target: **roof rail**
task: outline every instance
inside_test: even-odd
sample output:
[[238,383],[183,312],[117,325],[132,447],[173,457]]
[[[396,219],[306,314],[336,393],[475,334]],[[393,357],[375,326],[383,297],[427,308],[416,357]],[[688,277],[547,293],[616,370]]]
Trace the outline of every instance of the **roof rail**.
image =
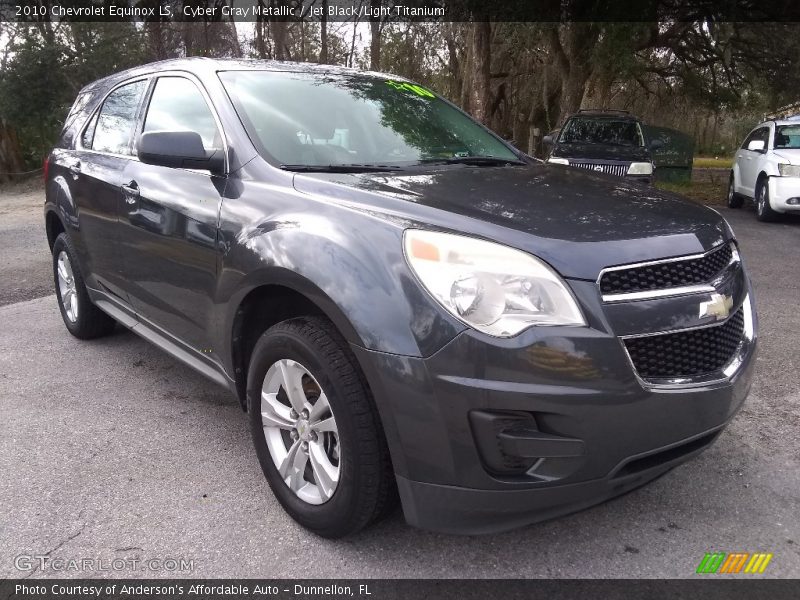
[[771,113],[769,113],[764,115],[764,120],[777,120],[794,118],[800,116],[800,101],[783,106]]
[[601,112],[627,114],[631,114],[630,111],[618,109],[608,109],[586,108],[581,108],[576,112]]

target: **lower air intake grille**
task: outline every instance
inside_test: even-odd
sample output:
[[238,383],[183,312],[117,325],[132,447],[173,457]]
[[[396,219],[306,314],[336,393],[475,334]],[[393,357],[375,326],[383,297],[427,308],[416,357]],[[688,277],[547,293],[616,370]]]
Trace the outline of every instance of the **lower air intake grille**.
[[625,339],[624,342],[636,370],[641,378],[647,380],[695,377],[711,374],[720,370],[732,359],[743,336],[745,319],[741,308],[723,324],[688,331]]

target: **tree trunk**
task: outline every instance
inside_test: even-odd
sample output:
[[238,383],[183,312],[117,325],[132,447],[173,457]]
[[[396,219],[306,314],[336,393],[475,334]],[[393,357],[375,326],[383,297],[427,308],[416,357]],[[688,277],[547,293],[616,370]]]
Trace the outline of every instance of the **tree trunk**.
[[380,71],[381,34],[381,17],[374,16],[381,6],[381,0],[370,0],[371,17],[370,26],[370,69],[374,71]]
[[[282,61],[292,58],[288,55],[288,50],[286,41],[288,24],[279,17],[275,17],[270,20],[270,25],[274,48],[274,59]],[[277,10],[286,4],[281,0],[271,0],[271,6]]]
[[445,40],[449,56],[448,66],[450,77],[451,92],[450,97],[452,99],[460,97],[463,89],[463,77],[461,69],[461,63],[456,42],[455,23],[445,23]]
[[587,78],[583,75],[583,69],[578,68],[574,68],[562,82],[562,92],[561,97],[559,122],[563,122],[566,117],[580,109],[585,90],[585,86]]
[[355,48],[357,35],[358,31],[358,25],[359,21],[358,16],[356,16],[353,23],[353,32],[351,40],[351,45],[347,60],[346,66],[353,68],[354,64]]
[[[264,23],[265,21],[263,15],[259,13],[256,20],[255,27],[255,47],[259,58],[263,59],[267,58],[264,30]],[[258,0],[258,7],[264,9],[263,0]]]
[[12,173],[21,173],[27,170],[25,167],[22,157],[19,141],[14,130],[9,127],[0,120],[0,182],[12,179]]
[[561,96],[559,104],[559,116],[558,123],[562,123],[566,117],[580,108],[589,81],[592,74],[591,62],[592,54],[600,35],[600,29],[595,23],[577,22],[571,22],[559,25],[550,30],[551,49],[553,54],[553,63],[561,79]]
[[328,43],[327,20],[328,3],[327,0],[322,0],[322,12],[320,25],[321,47],[319,61],[322,64],[328,64]]
[[491,24],[487,22],[474,23],[472,35],[473,83],[470,95],[472,117],[485,124],[488,122],[489,117],[490,91],[491,33]]
[[164,44],[164,23],[158,20],[154,21],[149,21],[145,23],[146,32],[147,32],[148,45],[150,49],[151,58],[154,60],[163,60],[169,57],[168,56]]
[[233,16],[231,14],[230,21],[230,25],[232,36],[232,51],[235,58],[242,58],[243,54],[238,34],[237,26]]

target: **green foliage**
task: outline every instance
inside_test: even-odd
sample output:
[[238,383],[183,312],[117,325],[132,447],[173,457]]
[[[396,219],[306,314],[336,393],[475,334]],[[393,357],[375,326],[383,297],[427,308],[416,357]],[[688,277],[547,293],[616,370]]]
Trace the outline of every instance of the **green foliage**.
[[[653,124],[679,128],[696,140],[699,148],[717,153],[728,151],[768,111],[797,100],[800,87],[800,39],[797,23],[725,23],[712,20],[692,22],[506,22],[492,23],[489,49],[490,76],[489,125],[524,148],[534,127],[546,133],[582,98],[584,106],[629,109]],[[11,47],[0,47],[0,59],[6,55],[0,79],[0,117],[18,133],[26,160],[34,167],[56,138],[61,122],[78,90],[89,82],[134,65],[170,57],[204,55],[273,58],[280,55],[292,61],[320,61],[322,29],[318,22],[260,23],[252,30],[240,25],[238,31],[227,22],[74,23],[66,22],[7,25],[18,28]],[[390,22],[381,24],[381,69],[420,82],[468,109],[474,85],[476,60],[472,37],[473,23]],[[370,67],[369,40],[354,39],[351,24],[327,23],[327,63]],[[485,3],[464,0],[462,8],[474,16]],[[554,4],[574,12],[580,5],[574,0]],[[608,0],[595,0],[613,12],[623,9]],[[543,9],[533,2],[526,10],[540,16]],[[361,22],[358,37],[367,30]]]
[[17,48],[13,59],[7,67],[0,82],[0,116],[9,124],[16,129],[25,151],[24,158],[31,166],[40,161],[48,146],[52,142],[65,115],[64,104],[69,101],[66,94],[55,91],[69,87],[63,68],[63,48],[54,44],[42,44],[31,38],[27,38]]
[[23,149],[23,157],[29,166],[37,166],[57,138],[62,123],[79,89],[89,82],[144,61],[138,31],[131,25],[80,23],[44,24],[40,27],[28,26],[11,49],[10,57],[0,80],[0,118],[16,130]]

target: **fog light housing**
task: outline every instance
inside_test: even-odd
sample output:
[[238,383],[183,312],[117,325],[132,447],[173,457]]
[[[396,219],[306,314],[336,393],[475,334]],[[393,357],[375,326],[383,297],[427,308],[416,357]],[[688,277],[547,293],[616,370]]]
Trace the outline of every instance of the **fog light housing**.
[[787,205],[796,206],[800,205],[800,197],[792,197],[794,198],[789,198],[786,202]]

